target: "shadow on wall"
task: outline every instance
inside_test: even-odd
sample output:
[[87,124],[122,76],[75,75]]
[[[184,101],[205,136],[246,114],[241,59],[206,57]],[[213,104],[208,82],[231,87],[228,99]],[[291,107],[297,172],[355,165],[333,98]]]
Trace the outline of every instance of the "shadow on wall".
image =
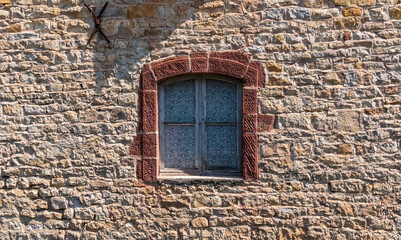
[[[132,141],[134,136],[138,133],[139,111],[138,99],[140,74],[143,64],[166,57],[186,55],[194,51],[219,51],[245,49],[247,44],[246,35],[240,31],[251,23],[250,17],[245,17],[242,10],[244,7],[241,2],[206,1],[160,1],[152,3],[117,3],[109,2],[102,18],[102,28],[110,40],[110,45],[99,33],[86,51],[92,52],[95,83],[91,88],[91,106],[80,113],[80,117],[96,117],[99,124],[100,133],[95,140],[101,142],[101,147],[88,144],[82,150],[84,154],[89,151],[97,155],[104,155],[104,161],[112,164],[123,164],[126,168],[123,173],[122,167],[112,168],[101,173],[101,177],[110,177],[114,175],[120,177],[131,177],[135,174],[134,163],[127,150]],[[94,24],[86,8],[82,8],[80,13],[87,23],[91,25],[90,29],[94,29]],[[96,13],[98,13],[106,1],[86,2],[91,6],[96,6]],[[108,150],[110,154],[119,155],[120,160],[107,154]],[[99,165],[99,160],[97,160],[95,165]],[[223,24],[226,28],[222,28]]]

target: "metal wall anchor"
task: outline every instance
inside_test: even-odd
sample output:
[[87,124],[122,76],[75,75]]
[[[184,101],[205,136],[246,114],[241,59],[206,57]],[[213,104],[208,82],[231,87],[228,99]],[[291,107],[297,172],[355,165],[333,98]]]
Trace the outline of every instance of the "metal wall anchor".
[[94,20],[95,25],[95,29],[93,30],[91,35],[87,43],[87,45],[89,45],[93,38],[96,33],[97,32],[98,32],[105,38],[108,43],[110,43],[110,41],[104,33],[101,28],[101,16],[106,8],[108,4],[108,2],[107,1],[98,15],[94,14],[96,13],[85,3],[84,2],[85,7],[92,13]]

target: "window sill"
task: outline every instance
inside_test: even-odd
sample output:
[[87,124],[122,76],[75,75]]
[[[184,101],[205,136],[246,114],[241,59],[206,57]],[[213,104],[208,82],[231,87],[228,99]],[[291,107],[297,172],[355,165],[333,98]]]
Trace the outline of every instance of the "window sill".
[[241,182],[245,180],[241,177],[233,176],[234,177],[224,176],[219,176],[221,177],[215,176],[160,176],[156,179],[160,182],[186,182],[190,181],[205,182]]

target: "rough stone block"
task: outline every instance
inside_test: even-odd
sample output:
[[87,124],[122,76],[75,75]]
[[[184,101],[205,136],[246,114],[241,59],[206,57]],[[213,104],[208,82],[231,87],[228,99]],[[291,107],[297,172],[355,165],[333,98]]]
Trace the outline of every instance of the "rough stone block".
[[393,7],[389,9],[389,12],[391,19],[401,20],[401,7]]
[[311,16],[311,11],[307,9],[301,9],[291,8],[287,10],[287,15],[288,19],[308,20],[310,20]]
[[193,219],[191,223],[194,228],[204,228],[208,227],[208,220],[206,218],[202,217],[198,217],[198,218]]
[[336,85],[340,85],[344,84],[345,80],[342,74],[341,74],[337,72],[329,72],[324,76],[324,80],[325,84]]
[[56,210],[65,209],[68,207],[68,202],[66,198],[64,197],[53,197],[51,198],[50,199],[51,207]]
[[347,111],[345,112],[340,112],[338,115],[337,128],[339,131],[350,132],[356,132],[360,131],[359,114],[358,112],[351,111]]
[[258,132],[263,132],[270,131],[273,129],[275,117],[274,115],[270,115],[260,114],[262,115],[258,115]]
[[270,86],[288,86],[292,85],[292,84],[291,80],[283,76],[277,75],[269,75],[267,85]]
[[108,211],[110,220],[115,221],[121,219],[126,215],[124,209],[122,207],[118,206],[113,206],[109,207]]
[[282,70],[282,68],[280,64],[273,62],[268,62],[266,63],[265,64],[265,65],[269,72],[281,72]]
[[139,18],[153,18],[155,14],[157,9],[157,5],[149,3],[145,3],[134,6],[131,6],[127,8],[127,12],[126,16],[128,19]]
[[330,189],[333,192],[353,193],[359,193],[363,192],[365,188],[363,182],[359,180],[348,180],[350,181],[342,180],[335,180],[337,181],[332,181],[329,183]]
[[187,199],[172,197],[174,196],[163,196],[160,203],[163,208],[169,208],[167,209],[174,208],[178,209],[181,208],[189,208],[190,205]]
[[282,20],[284,13],[285,12],[284,9],[269,9],[263,12],[265,13],[264,17],[266,19],[272,19],[278,21]]
[[362,9],[358,8],[347,8],[343,9],[343,14],[345,17],[356,16],[362,16]]
[[376,0],[334,0],[334,4],[336,5],[345,6],[351,6],[355,5],[362,6],[372,6],[376,4]]
[[346,17],[342,18],[338,18],[334,20],[334,29],[338,30],[347,29],[351,29],[353,30],[358,29],[361,24],[361,18],[359,17]]

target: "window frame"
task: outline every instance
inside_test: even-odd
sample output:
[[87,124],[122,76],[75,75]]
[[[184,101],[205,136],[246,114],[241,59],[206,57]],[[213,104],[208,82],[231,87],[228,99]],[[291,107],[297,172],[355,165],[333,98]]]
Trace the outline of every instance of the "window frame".
[[[167,79],[160,83],[157,88],[158,98],[158,115],[159,159],[159,168],[158,177],[193,176],[205,176],[228,177],[242,177],[242,166],[241,162],[242,158],[242,91],[243,87],[240,80],[233,78],[220,75],[205,73],[207,74],[190,74]],[[194,80],[195,88],[195,124],[186,123],[182,124],[176,123],[166,123],[173,125],[191,125],[195,127],[195,168],[191,169],[186,169],[164,168],[164,128],[165,124],[164,117],[164,96],[165,92],[164,87],[169,84],[180,82],[188,80]],[[206,158],[206,126],[213,125],[228,125],[232,126],[235,124],[237,128],[237,168],[228,170],[210,169],[206,168],[207,159]],[[237,107],[236,111],[237,115],[237,121],[230,123],[207,123],[206,118],[206,96],[207,98],[206,85],[208,79],[226,82],[236,85]]]

